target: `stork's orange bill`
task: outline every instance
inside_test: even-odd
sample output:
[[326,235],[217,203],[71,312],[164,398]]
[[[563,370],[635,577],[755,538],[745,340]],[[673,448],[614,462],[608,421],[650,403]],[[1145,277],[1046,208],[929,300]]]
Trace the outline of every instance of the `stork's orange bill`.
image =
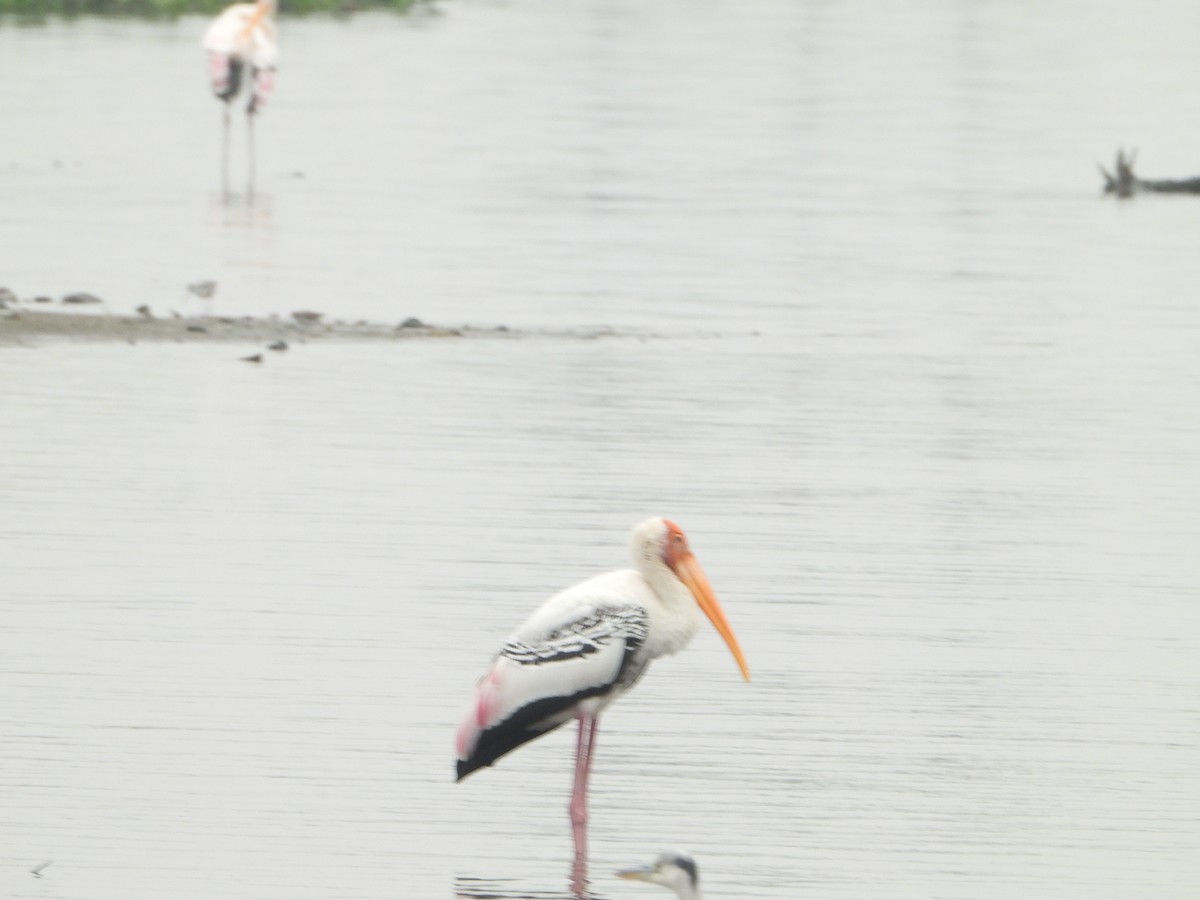
[[748,666],[738,641],[720,605],[703,569],[693,554],[686,552],[681,555],[675,564],[674,569],[678,577],[688,588],[702,610],[712,623],[731,651],[745,680],[750,681]]

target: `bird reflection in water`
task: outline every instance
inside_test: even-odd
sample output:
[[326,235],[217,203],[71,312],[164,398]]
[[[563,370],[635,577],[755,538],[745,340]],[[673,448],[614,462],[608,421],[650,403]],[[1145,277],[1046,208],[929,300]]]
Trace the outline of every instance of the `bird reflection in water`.
[[[572,893],[564,893],[560,891],[534,891],[505,886],[503,883],[459,875],[455,883],[455,897],[459,900],[578,900],[579,895]],[[600,895],[587,894],[587,900],[607,900]]]

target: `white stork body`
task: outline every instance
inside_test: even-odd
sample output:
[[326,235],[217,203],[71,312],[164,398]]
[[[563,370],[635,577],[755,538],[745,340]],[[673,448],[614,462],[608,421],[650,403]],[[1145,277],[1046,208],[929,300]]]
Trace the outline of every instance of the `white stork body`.
[[476,699],[457,734],[457,776],[459,780],[523,744],[575,718],[579,721],[574,790],[570,807],[576,850],[574,876],[576,893],[582,892],[586,883],[587,780],[594,751],[599,713],[640,679],[651,659],[681,651],[692,639],[706,614],[728,644],[745,678],[750,678],[740,647],[681,529],[665,519],[650,519],[634,528],[631,548],[637,570],[622,570],[594,577],[551,597],[509,639],[495,658],[490,670],[479,682]]
[[275,0],[258,0],[254,3],[237,3],[226,8],[211,23],[201,43],[208,57],[210,79],[214,94],[224,102],[223,165],[224,188],[228,192],[228,162],[230,105],[246,86],[249,96],[246,109],[249,156],[249,186],[253,190],[254,170],[253,117],[261,109],[274,85],[274,74],[278,64],[279,52],[274,22]]

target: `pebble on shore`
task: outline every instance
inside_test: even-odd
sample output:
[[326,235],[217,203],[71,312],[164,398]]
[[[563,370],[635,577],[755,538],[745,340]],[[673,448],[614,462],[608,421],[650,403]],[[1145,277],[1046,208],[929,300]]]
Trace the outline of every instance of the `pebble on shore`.
[[61,301],[65,304],[78,305],[99,304],[104,303],[102,299],[88,292],[75,292],[64,296]]

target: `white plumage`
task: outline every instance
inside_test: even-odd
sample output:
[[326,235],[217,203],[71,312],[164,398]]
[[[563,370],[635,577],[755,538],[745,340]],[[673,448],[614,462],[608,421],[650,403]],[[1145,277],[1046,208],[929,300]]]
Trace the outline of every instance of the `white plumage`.
[[274,3],[238,3],[225,8],[211,23],[202,41],[203,48],[210,53],[235,57],[257,68],[264,69],[276,67],[280,58],[273,18]]
[[615,571],[586,580],[551,597],[508,639],[479,683],[476,698],[459,729],[456,742],[458,779],[493,763],[508,752],[576,717],[579,722],[575,783],[570,807],[576,846],[576,887],[586,880],[586,792],[599,714],[639,679],[652,659],[686,648],[706,615],[727,643],[745,679],[750,680],[744,656],[707,579],[678,525],[657,517],[641,523],[632,531],[631,548],[635,569]]
[[457,741],[459,779],[483,765],[490,765],[503,754],[579,715],[593,718],[635,682],[643,672],[649,657],[646,639],[650,619],[646,604],[655,602],[636,572],[624,571],[598,576],[555,595],[507,640],[478,686],[473,712],[464,719]]

